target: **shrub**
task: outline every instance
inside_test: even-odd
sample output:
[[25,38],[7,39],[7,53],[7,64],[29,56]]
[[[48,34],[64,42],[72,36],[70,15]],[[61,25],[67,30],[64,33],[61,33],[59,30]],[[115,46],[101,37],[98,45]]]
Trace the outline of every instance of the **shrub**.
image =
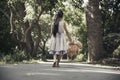
[[1,61],[7,63],[21,62],[24,60],[27,60],[27,57],[25,53],[24,52],[17,49],[15,50],[13,51],[15,52],[5,55],[3,55]]
[[76,56],[75,60],[78,61],[85,61],[86,59],[85,55],[84,54],[80,54]]
[[120,44],[117,49],[114,50],[113,55],[114,58],[120,58]]

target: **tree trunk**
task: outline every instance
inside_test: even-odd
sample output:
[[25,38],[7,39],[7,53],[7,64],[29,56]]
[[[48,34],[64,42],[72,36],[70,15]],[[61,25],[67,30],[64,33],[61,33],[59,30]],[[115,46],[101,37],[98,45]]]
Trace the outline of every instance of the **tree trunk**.
[[37,39],[34,43],[36,44],[34,44],[34,48],[33,53],[35,57],[37,55],[37,51],[39,46],[41,35],[41,29],[39,23],[40,16],[41,16],[44,10],[41,10],[41,11],[38,16],[35,22],[36,27],[38,31],[38,35]]
[[36,23],[36,26],[38,30],[38,36],[34,44],[34,49],[33,53],[35,57],[37,54],[38,46],[39,48],[40,39],[41,35],[40,37],[41,33],[41,29],[38,23]]
[[102,24],[101,15],[99,7],[99,1],[101,0],[88,0],[88,1],[85,12],[86,13],[86,17],[87,31],[88,29],[87,36],[88,51],[88,59],[89,59],[88,61],[92,62],[97,61],[103,58],[103,29]]
[[26,49],[26,53],[30,56],[32,57],[33,53],[34,46],[34,42],[33,42],[31,34],[32,26],[30,23],[26,22],[26,26],[27,28],[25,32],[25,37]]

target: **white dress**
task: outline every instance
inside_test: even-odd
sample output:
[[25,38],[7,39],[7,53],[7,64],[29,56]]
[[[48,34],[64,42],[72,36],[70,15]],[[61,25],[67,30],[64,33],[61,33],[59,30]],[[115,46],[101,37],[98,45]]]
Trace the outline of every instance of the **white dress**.
[[52,36],[54,35],[51,36],[50,45],[49,53],[52,54],[62,55],[67,53],[67,48],[66,39],[64,31],[64,23],[65,22],[61,21],[59,23],[58,29],[58,33],[56,33],[56,37]]

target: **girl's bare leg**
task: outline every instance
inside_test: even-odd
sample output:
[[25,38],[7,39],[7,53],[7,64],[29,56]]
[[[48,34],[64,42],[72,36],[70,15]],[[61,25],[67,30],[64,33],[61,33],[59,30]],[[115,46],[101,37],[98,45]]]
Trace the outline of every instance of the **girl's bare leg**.
[[59,64],[62,57],[62,55],[57,55],[57,65],[56,63],[57,67],[59,67]]
[[62,57],[62,55],[56,55],[55,53],[54,58],[53,68],[54,67],[59,67],[59,64]]
[[56,66],[57,62],[57,55],[56,54],[53,56],[54,60],[52,67],[56,67],[57,65]]

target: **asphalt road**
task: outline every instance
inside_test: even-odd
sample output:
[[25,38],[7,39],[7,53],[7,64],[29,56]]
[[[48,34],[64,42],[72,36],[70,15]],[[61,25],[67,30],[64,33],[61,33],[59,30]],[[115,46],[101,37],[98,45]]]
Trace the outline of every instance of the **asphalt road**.
[[53,62],[39,62],[41,63],[27,64],[8,64],[0,65],[0,80],[120,80],[120,71],[116,70],[115,70],[112,68],[104,67],[100,67],[93,65],[82,64],[76,63],[62,63],[61,61],[60,66],[59,68],[55,68],[51,67],[52,63]]

